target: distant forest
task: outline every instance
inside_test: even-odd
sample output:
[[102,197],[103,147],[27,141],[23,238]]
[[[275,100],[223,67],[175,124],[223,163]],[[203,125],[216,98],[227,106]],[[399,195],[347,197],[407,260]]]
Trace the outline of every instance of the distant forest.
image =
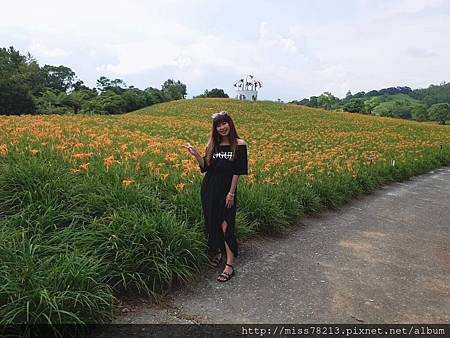
[[23,55],[12,47],[8,48],[0,48],[0,115],[39,114],[64,114],[69,113],[76,114],[80,113],[87,114],[117,114],[135,110],[158,103],[186,98],[186,85],[180,82],[169,79],[162,85],[161,89],[149,87],[143,90],[127,85],[120,79],[109,79],[103,76],[98,79],[96,88],[90,88],[84,84],[82,80],[78,79],[74,71],[68,67],[47,65],[41,67],[35,59],[29,54]]
[[319,96],[312,96],[299,101],[295,100],[290,103],[331,110],[340,111],[344,111],[353,113],[372,114],[382,116],[416,120],[419,121],[436,121],[444,125],[446,120],[450,120],[450,83],[443,83],[439,85],[431,85],[427,88],[413,90],[409,87],[393,87],[376,90],[372,90],[367,93],[363,91],[353,94],[349,90],[344,99],[340,99],[329,92],[325,92]]

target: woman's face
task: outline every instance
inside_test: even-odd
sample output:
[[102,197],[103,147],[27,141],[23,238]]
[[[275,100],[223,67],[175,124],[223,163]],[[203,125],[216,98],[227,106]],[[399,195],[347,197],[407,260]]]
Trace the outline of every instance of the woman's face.
[[230,127],[228,122],[221,122],[217,125],[216,129],[220,136],[225,136],[229,135],[230,131]]

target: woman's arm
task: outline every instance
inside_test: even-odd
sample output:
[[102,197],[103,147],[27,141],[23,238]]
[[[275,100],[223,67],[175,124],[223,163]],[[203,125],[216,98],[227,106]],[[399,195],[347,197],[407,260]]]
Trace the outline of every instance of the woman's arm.
[[230,192],[233,196],[235,193],[236,189],[239,178],[239,175],[233,175],[230,189],[229,194]]
[[197,161],[200,166],[200,167],[204,169],[205,167],[205,162],[202,156],[197,153],[197,154],[194,155]]
[[239,175],[233,175],[230,190],[226,197],[226,202],[225,204],[227,208],[231,208],[234,204],[235,191],[236,191],[237,184],[239,177]]
[[189,153],[195,157],[200,167],[203,171],[206,171],[206,164],[203,157],[199,154],[196,148],[190,145],[190,143],[188,143],[188,144],[184,146],[189,152]]

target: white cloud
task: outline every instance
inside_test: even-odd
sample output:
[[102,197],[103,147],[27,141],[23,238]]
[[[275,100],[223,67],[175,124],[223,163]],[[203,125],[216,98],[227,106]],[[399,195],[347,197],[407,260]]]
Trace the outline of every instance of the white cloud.
[[426,58],[436,56],[437,54],[432,51],[428,50],[424,48],[416,47],[410,47],[405,50],[405,54],[416,58]]
[[69,53],[63,49],[58,47],[49,47],[42,44],[38,42],[34,41],[35,42],[31,42],[29,49],[30,49],[30,52],[34,54],[39,56],[43,56],[48,58],[52,58],[64,56],[67,56]]
[[[369,16],[369,21],[374,21],[391,19],[407,15],[417,14],[427,9],[435,9],[444,4],[446,0],[399,0],[393,1],[381,2],[378,4],[382,9]],[[368,2],[372,2],[372,6],[373,1],[369,0]],[[367,6],[370,6],[368,3]]]
[[270,28],[267,22],[261,22],[259,29],[259,38],[258,43],[262,46],[269,48],[278,48],[284,51],[290,52],[294,54],[297,53],[297,49],[295,41],[290,37],[286,37],[276,33]]
[[150,69],[156,68],[167,65],[174,65],[176,56],[181,50],[168,41],[162,39],[160,40],[146,40],[137,42],[118,44],[109,46],[109,49],[117,56],[119,61],[118,64],[107,64],[105,68],[108,71],[114,74],[123,75],[141,72]]

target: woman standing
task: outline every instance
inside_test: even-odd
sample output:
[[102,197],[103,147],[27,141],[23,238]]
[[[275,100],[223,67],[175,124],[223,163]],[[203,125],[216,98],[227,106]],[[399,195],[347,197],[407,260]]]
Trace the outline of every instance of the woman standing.
[[232,119],[228,113],[224,111],[212,115],[213,121],[211,135],[203,157],[198,152],[195,148],[188,143],[185,147],[197,159],[202,173],[206,171],[201,187],[201,199],[208,245],[208,251],[212,265],[217,266],[220,262],[222,255],[226,253],[226,264],[222,273],[217,278],[218,282],[227,282],[235,273],[233,266],[234,258],[238,256],[238,249],[235,231],[235,222],[237,199],[237,186],[239,175],[248,175],[247,150],[245,141],[239,137]]

